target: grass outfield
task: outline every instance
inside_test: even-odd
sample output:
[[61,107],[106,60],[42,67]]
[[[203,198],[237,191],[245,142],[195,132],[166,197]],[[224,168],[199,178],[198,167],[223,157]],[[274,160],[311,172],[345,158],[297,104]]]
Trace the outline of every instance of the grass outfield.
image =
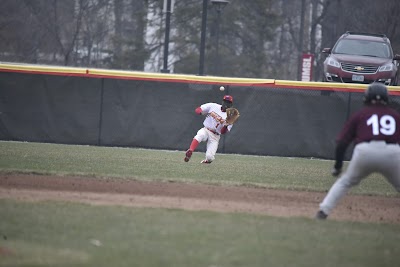
[[[223,154],[217,154],[215,162],[207,165],[198,163],[204,158],[204,152],[195,152],[188,164],[183,161],[184,151],[170,151],[124,148],[68,145],[16,142],[0,142],[0,172],[17,172],[47,174],[129,178],[148,181],[174,181],[211,184],[246,185],[282,189],[317,191],[326,191],[336,179],[329,174],[334,161],[313,159],[256,156]],[[378,174],[362,182],[360,186],[353,189],[351,193],[394,196],[398,193]]]
[[[208,211],[186,211],[174,209],[138,208],[111,206],[96,206],[55,201],[27,202],[2,199],[0,203],[0,266],[175,266],[180,267],[195,266],[293,266],[300,267],[339,266],[388,267],[397,266],[400,261],[400,226],[388,224],[329,221],[320,222],[307,218],[279,218],[262,215],[234,213],[220,213]],[[246,185],[297,190],[324,191],[330,187],[334,180],[329,174],[333,161],[292,158],[261,157],[238,155],[218,155],[215,163],[208,165],[199,164],[204,153],[195,153],[189,163],[183,163],[184,152],[119,148],[11,142],[0,142],[0,172],[14,172],[87,176],[91,180],[93,176],[102,177],[117,177],[128,179],[193,182],[197,183]],[[395,192],[379,175],[366,180],[352,193],[397,196]]]
[[233,213],[199,212],[192,212],[170,209],[150,209],[98,206],[57,202],[28,203],[0,200],[0,213],[2,217],[0,224],[2,238],[0,245],[16,251],[17,257],[0,255],[0,266],[105,266],[187,267],[222,266],[290,266],[303,267],[338,266],[389,267],[398,266],[400,258],[400,226],[390,225],[336,222],[332,221],[321,222],[308,219],[289,219]]

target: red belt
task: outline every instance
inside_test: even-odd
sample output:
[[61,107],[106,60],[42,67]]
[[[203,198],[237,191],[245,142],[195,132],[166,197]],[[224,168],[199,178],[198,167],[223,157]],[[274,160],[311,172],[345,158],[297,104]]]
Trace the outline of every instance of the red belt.
[[219,133],[206,127],[206,129],[213,133],[217,135],[221,135]]

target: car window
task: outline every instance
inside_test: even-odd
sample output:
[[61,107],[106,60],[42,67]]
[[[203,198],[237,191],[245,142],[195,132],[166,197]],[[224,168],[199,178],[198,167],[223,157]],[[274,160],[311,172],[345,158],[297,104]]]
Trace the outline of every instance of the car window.
[[387,58],[391,58],[391,49],[387,43],[362,40],[357,40],[343,39],[338,42],[334,48],[333,53],[342,54],[356,55],[376,57]]

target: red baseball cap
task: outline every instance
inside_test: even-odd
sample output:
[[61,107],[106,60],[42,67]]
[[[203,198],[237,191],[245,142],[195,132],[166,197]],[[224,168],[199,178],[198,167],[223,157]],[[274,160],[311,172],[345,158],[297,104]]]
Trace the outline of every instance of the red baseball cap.
[[225,95],[223,98],[224,101],[227,101],[233,103],[233,97],[230,95]]

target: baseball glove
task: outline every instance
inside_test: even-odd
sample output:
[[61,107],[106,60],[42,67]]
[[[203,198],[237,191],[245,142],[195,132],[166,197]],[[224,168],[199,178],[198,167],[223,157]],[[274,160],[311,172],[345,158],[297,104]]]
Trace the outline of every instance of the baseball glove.
[[227,108],[226,110],[227,116],[226,120],[225,120],[227,125],[231,125],[235,123],[238,119],[240,115],[239,111],[235,108]]

